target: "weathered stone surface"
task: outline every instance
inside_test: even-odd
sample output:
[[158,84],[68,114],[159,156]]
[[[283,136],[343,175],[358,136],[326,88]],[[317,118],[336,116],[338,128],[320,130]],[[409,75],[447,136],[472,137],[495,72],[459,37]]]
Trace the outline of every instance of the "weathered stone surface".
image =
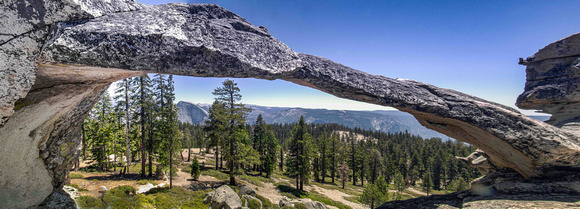
[[523,109],[535,109],[553,115],[547,123],[549,123],[580,136],[580,38],[580,34],[575,34],[555,42],[543,48],[520,64],[527,65],[526,70],[526,82],[524,92],[518,97],[516,105]]
[[0,128],[0,166],[0,208],[24,208],[41,203],[53,190],[60,191],[71,166],[80,151],[80,126],[84,118],[105,89],[114,81],[125,77],[139,75],[139,72],[76,66],[40,66],[35,84],[25,99],[19,101],[16,112],[6,124],[4,128]]
[[204,121],[209,119],[209,113],[201,107],[199,105],[195,104],[189,102],[179,101],[176,106],[178,107],[177,113],[179,121],[194,124],[203,124]]
[[495,209],[516,208],[580,208],[580,199],[577,195],[563,194],[530,194],[508,195],[499,195],[487,197],[482,197],[473,195],[466,191],[442,195],[434,195],[399,201],[394,201],[388,202],[378,207],[378,209],[414,209],[418,208],[431,209],[471,208],[478,209],[487,209],[491,208]]
[[207,194],[204,200],[205,205],[206,204],[210,204],[211,209],[236,209],[242,207],[242,202],[239,196],[229,186],[225,185],[218,187],[215,191],[214,191]]
[[479,172],[483,175],[485,175],[496,170],[496,166],[489,162],[487,155],[481,150],[477,149],[475,152],[466,157],[455,157],[467,166],[475,168],[477,168]]
[[108,13],[136,10],[142,7],[142,5],[132,0],[100,1],[80,0],[5,0],[0,2],[0,126],[1,128],[4,124],[13,113],[14,104],[18,99],[23,98],[33,85],[35,79],[36,65],[37,60],[41,47],[45,44],[49,28],[53,24],[57,22],[64,21],[78,20],[98,17]]

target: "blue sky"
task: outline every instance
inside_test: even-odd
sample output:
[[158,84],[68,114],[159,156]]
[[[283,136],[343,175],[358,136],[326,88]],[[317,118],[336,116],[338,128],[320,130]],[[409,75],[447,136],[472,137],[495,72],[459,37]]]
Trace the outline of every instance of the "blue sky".
[[[406,78],[460,91],[513,107],[517,97],[523,90],[525,79],[525,67],[517,65],[518,58],[532,55],[547,44],[578,32],[580,28],[580,17],[577,13],[580,1],[347,1],[261,1],[255,0],[239,1],[168,1],[136,0],[142,3],[155,4],[174,2],[199,3],[215,3],[245,18],[253,24],[267,27],[270,33],[296,51],[324,57],[362,71],[394,78]],[[383,107],[345,100],[311,89],[283,81],[271,81],[251,79],[234,79],[240,86],[244,103],[260,105],[336,109],[384,109]],[[213,99],[212,90],[219,86],[223,78],[206,78],[176,77],[176,99],[209,104]]]

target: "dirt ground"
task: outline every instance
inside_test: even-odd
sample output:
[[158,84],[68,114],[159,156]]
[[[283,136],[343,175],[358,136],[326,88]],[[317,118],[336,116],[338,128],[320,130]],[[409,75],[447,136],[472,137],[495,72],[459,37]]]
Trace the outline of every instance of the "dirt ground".
[[[137,189],[142,185],[136,184],[139,179],[139,174],[128,174],[123,177],[119,175],[119,171],[115,172],[101,172],[97,173],[77,172],[70,172],[82,174],[85,177],[81,179],[71,179],[71,184],[76,184],[81,189],[87,191],[79,191],[80,195],[87,195],[99,198],[104,194],[99,192],[99,187],[104,186],[108,189],[123,185],[133,186]],[[193,190],[200,190],[213,189],[228,183],[225,181],[221,181],[211,176],[201,175],[197,181],[194,181],[189,173],[182,172],[181,169],[186,166],[190,166],[192,162],[187,162],[188,150],[184,149],[182,155],[184,160],[178,168],[178,176],[173,179],[173,186],[181,186]],[[305,185],[305,189],[310,192],[313,188],[317,192],[328,197],[333,200],[337,201],[356,209],[364,209],[363,205],[348,201],[343,198],[351,196],[338,190],[332,190],[319,187],[314,185],[312,186]],[[273,183],[263,182],[264,186],[259,186],[237,179],[242,184],[246,184],[255,189],[256,193],[268,199],[274,204],[278,204],[283,197],[275,187]],[[205,154],[205,156],[200,155],[200,148],[192,149],[192,157],[197,156],[199,162],[207,167],[213,167],[215,158],[214,154]],[[159,180],[153,180],[159,184],[164,183],[169,186],[169,181]],[[289,182],[286,179],[271,177],[276,182],[284,181]],[[80,163],[81,168],[89,166],[88,161]],[[328,206],[333,209],[337,207]]]

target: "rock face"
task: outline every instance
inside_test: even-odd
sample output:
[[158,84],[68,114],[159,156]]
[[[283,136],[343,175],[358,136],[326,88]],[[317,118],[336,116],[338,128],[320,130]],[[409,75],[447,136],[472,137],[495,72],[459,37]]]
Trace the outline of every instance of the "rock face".
[[580,131],[580,90],[579,86],[580,80],[580,34],[574,34],[551,44],[541,49],[534,55],[520,62],[520,64],[527,65],[526,70],[526,82],[524,92],[518,97],[516,105],[523,109],[535,109],[552,115],[548,123],[579,135]]
[[60,192],[70,168],[80,152],[80,130],[82,122],[92,107],[94,103],[98,101],[102,92],[108,87],[110,83],[116,80],[142,74],[139,72],[78,66],[53,66],[41,65],[36,73],[36,81],[26,98],[18,101],[15,108],[16,112],[0,131],[0,154],[0,186],[0,202],[4,208],[22,208],[41,203],[53,190]]
[[206,111],[201,107],[195,104],[188,102],[181,101],[176,104],[178,109],[177,113],[179,121],[194,124],[203,124],[203,122],[209,119],[209,113]]
[[[0,172],[0,203],[8,208],[33,206],[42,202],[53,190],[52,198],[62,191],[62,182],[78,153],[80,141],[80,124],[100,94],[112,81],[135,75],[118,69],[165,73],[190,76],[282,79],[321,90],[339,97],[393,107],[413,115],[422,125],[451,137],[474,145],[486,153],[489,162],[499,169],[508,168],[525,177],[544,177],[555,171],[569,172],[580,169],[580,147],[578,137],[572,133],[525,116],[511,108],[458,92],[415,81],[389,78],[365,73],[320,57],[295,52],[269,34],[266,28],[254,26],[241,17],[216,5],[176,4],[149,6],[126,0],[119,1],[99,0],[9,0],[1,2],[0,27],[0,123],[5,125],[0,130]],[[575,62],[573,58],[577,53],[576,35],[549,46],[536,56],[523,62],[536,69],[554,69],[547,72],[536,70],[544,77],[531,83],[551,83],[546,81],[574,71],[575,64],[570,64],[570,70],[558,68]],[[521,96],[519,106],[550,101],[526,102],[551,94],[549,88],[542,88],[540,84],[529,84],[530,96]],[[566,91],[557,93],[554,100],[566,98],[565,107],[572,112],[576,99],[569,92],[575,92],[574,81],[566,81]],[[48,74],[43,76],[42,69],[46,64]],[[552,113],[564,108],[554,108]],[[537,71],[530,70],[529,76]]]
[[132,0],[101,1],[79,0],[8,0],[0,2],[0,48],[0,126],[1,128],[8,118],[13,112],[12,108],[17,99],[24,98],[34,83],[37,64],[37,59],[42,47],[49,38],[49,29],[57,22],[95,18],[110,13],[128,11],[139,9],[142,5]]

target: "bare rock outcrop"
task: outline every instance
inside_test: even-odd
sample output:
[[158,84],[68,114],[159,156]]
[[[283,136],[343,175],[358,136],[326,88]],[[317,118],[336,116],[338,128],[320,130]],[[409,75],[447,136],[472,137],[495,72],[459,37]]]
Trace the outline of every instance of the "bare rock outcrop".
[[569,131],[580,136],[580,90],[579,86],[580,82],[580,34],[574,34],[548,45],[532,56],[520,61],[520,64],[526,65],[526,81],[524,92],[518,97],[516,105],[523,109],[530,109],[541,110],[542,112],[552,114],[552,117],[546,122]]
[[[413,114],[422,125],[456,139],[475,145],[486,154],[490,163],[500,169],[510,169],[525,177],[543,177],[556,170],[573,171],[580,169],[580,144],[576,135],[553,126],[527,117],[511,108],[462,93],[411,80],[395,79],[365,73],[320,57],[294,52],[287,46],[270,35],[265,27],[256,27],[241,17],[216,5],[208,4],[191,4],[143,5],[130,0],[115,1],[95,0],[34,0],[20,1],[11,0],[2,2],[4,10],[0,15],[0,78],[0,104],[0,141],[2,152],[13,153],[0,155],[0,185],[5,191],[0,191],[0,201],[6,200],[11,207],[26,207],[38,204],[53,191],[60,192],[65,175],[78,155],[81,121],[110,82],[135,74],[114,69],[207,77],[228,77],[272,79],[282,79],[321,90],[339,97],[392,107]],[[529,66],[540,65],[542,60],[567,59],[568,54],[576,54],[572,44],[566,53],[555,46],[548,55],[526,60]],[[43,78],[41,68],[48,65],[45,72],[62,72],[58,75],[49,73]],[[4,171],[24,170],[18,176]],[[33,186],[32,181],[42,183]],[[10,29],[14,25],[22,28]]]

